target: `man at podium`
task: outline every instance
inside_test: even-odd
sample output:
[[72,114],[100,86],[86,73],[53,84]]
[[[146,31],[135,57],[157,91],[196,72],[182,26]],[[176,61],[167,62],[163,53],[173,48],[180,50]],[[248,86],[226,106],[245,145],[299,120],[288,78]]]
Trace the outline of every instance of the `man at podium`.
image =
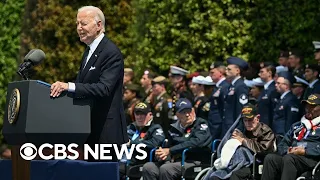
[[[58,81],[51,85],[51,89],[50,96],[54,97],[58,97],[62,92],[66,91],[74,93],[74,98],[90,98],[93,102],[91,112],[91,133],[87,141],[87,144],[94,146],[94,144],[116,144],[120,145],[128,142],[128,139],[123,105],[122,100],[122,96],[124,69],[124,63],[122,55],[117,46],[109,39],[105,35],[105,18],[103,13],[99,8],[91,6],[86,6],[78,9],[77,20],[77,32],[81,42],[84,42],[87,46],[86,50],[83,55],[82,62],[76,79],[74,83],[67,83]],[[113,161],[117,160],[112,148],[110,150],[113,157]]]

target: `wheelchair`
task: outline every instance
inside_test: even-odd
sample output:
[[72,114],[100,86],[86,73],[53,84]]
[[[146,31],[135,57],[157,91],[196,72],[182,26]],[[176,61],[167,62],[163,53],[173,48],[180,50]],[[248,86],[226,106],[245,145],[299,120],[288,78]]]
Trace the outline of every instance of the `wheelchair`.
[[[143,164],[131,165],[130,164],[130,160],[126,161],[125,170],[125,180],[136,180],[141,178],[142,177],[142,173],[144,162]],[[155,159],[153,159],[153,155],[155,151],[158,147],[154,147],[156,148],[151,149],[149,153],[149,162],[151,162]],[[165,147],[168,141],[166,138],[163,142],[161,147]]]
[[320,162],[318,162],[311,172],[307,172],[303,173],[300,177],[297,178],[297,180],[316,180],[320,179],[320,175],[318,174],[317,174],[320,170]]
[[[221,140],[214,140],[211,145],[211,147],[210,152],[207,151],[203,149],[196,149],[188,148],[184,150],[182,154],[181,169],[181,180],[194,180],[198,174],[199,173],[203,170],[208,168],[212,166],[213,164],[212,159],[213,159],[216,152],[216,150]],[[184,164],[186,159],[186,155],[188,151],[189,152],[205,154],[205,153],[209,155],[210,156],[211,154],[211,158],[210,161],[206,162],[201,162],[201,164],[195,165],[191,167],[187,168],[185,168]]]

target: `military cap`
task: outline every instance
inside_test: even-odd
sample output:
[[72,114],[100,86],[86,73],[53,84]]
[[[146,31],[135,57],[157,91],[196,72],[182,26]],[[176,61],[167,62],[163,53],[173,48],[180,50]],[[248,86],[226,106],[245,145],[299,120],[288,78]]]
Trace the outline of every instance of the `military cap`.
[[265,83],[260,79],[262,78],[254,78],[256,79],[248,80],[244,80],[244,82],[246,85],[247,86],[251,88],[251,87],[255,86],[259,87],[264,86]]
[[140,90],[140,86],[136,84],[129,84],[125,85],[124,89],[126,90],[130,90],[136,92],[138,92]]
[[188,99],[184,98],[180,98],[176,103],[176,107],[174,108],[176,108],[176,112],[181,113],[183,110],[188,109],[192,109],[192,107],[193,107],[191,103]]
[[318,41],[313,41],[314,48],[315,52],[316,52],[320,51],[320,42]]
[[280,72],[278,75],[278,77],[283,77],[283,78],[288,80],[291,84],[292,85],[294,85],[292,84],[296,82],[296,81],[295,77],[292,75],[293,74],[287,71],[282,71],[284,72]]
[[287,51],[280,51],[279,58],[284,57],[284,58],[288,58],[289,56],[289,52]]
[[157,84],[164,84],[164,86],[167,82],[167,79],[163,76],[159,76],[155,77],[152,81],[152,85]]
[[320,66],[317,64],[306,64],[305,67],[305,69],[310,69],[314,71],[320,72]]
[[292,49],[294,50],[289,51],[289,56],[293,55],[297,57],[302,58],[303,57],[301,51],[297,49]]
[[192,78],[192,83],[198,84],[202,84],[205,78],[204,76],[197,76]]
[[224,66],[226,65],[222,62],[220,61],[216,61],[214,62],[210,65],[210,69],[218,68],[219,67]]
[[309,86],[309,83],[305,80],[297,76],[294,76],[296,80],[296,81],[297,82],[293,83],[293,87],[305,87]]
[[133,73],[133,70],[130,68],[124,68],[124,73]]
[[281,72],[285,72],[288,71],[288,67],[282,66],[277,66],[276,68],[276,72],[277,74]]
[[215,84],[210,76],[207,76],[203,79],[202,84],[207,85],[211,86],[209,85],[215,85]]
[[248,63],[242,59],[238,57],[231,57],[227,58],[227,63],[228,65],[233,64],[238,66],[242,69],[244,70],[248,69]]
[[144,114],[146,114],[150,112],[151,112],[151,108],[149,104],[141,102],[137,104],[136,104],[134,108],[134,112],[136,113],[140,112]]
[[311,94],[308,98],[307,100],[303,100],[302,103],[307,103],[311,105],[320,105],[320,94]]
[[170,73],[173,75],[178,75],[185,76],[190,72],[182,68],[175,66],[170,66]]
[[257,111],[255,106],[251,104],[249,104],[245,105],[242,109],[242,112],[241,113],[243,118],[248,118],[250,119],[256,116],[257,115]]

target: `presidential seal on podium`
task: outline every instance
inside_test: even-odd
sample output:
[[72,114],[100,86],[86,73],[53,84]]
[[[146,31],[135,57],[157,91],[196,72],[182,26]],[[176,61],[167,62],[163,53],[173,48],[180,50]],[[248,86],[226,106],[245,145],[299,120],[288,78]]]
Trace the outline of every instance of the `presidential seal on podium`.
[[8,120],[10,124],[16,123],[15,122],[17,119],[20,107],[20,92],[16,87],[12,92],[10,98],[8,106]]

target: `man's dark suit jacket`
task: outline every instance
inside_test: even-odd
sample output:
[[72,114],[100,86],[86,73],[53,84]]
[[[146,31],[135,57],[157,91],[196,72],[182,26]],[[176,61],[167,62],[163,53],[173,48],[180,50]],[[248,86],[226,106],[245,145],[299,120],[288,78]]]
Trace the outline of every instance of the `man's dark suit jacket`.
[[127,130],[122,99],[122,94],[124,70],[124,61],[121,52],[113,42],[106,37],[104,37],[94,52],[91,56],[84,69],[83,66],[85,63],[88,52],[86,51],[83,56],[81,66],[75,82],[75,98],[89,98],[93,100],[91,111],[91,134],[87,141],[88,144],[103,143],[123,144],[128,142]]

